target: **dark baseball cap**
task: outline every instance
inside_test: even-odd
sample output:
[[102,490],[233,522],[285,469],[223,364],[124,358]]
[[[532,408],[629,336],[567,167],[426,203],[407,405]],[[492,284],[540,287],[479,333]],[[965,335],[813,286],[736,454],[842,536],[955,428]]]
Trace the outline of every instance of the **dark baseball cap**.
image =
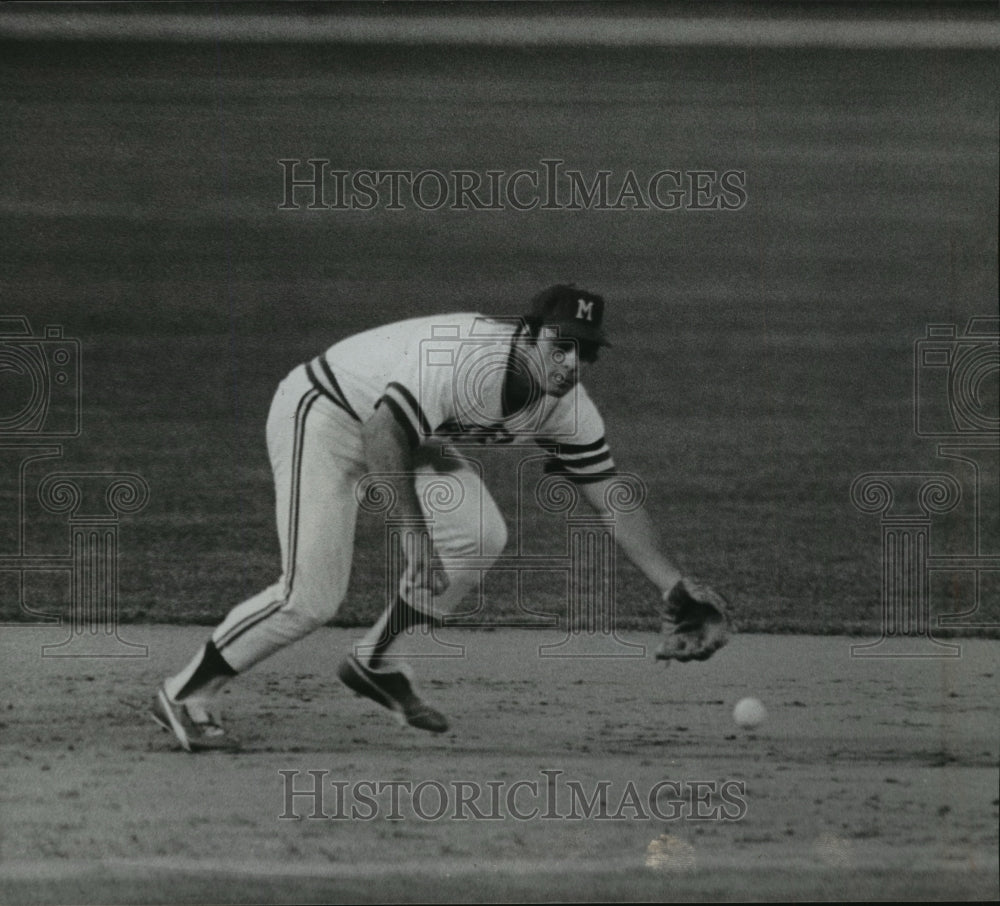
[[544,290],[532,299],[530,315],[544,325],[557,327],[561,337],[569,337],[601,346],[610,346],[602,328],[605,304],[602,296],[568,285],[555,285]]

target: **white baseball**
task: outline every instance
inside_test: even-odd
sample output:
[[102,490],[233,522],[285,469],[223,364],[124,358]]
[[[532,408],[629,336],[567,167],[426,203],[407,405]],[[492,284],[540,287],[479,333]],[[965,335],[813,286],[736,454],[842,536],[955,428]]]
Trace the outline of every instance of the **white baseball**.
[[740,700],[735,706],[733,712],[733,718],[738,725],[747,728],[755,727],[767,718],[766,708],[758,698],[748,697]]

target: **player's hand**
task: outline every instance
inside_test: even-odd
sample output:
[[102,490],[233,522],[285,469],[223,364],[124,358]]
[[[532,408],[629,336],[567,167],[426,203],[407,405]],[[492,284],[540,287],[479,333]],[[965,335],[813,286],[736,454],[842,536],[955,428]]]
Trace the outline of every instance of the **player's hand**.
[[685,580],[677,583],[664,597],[663,628],[663,638],[655,654],[657,659],[684,662],[694,660],[706,660],[727,643],[732,627],[728,612],[730,608],[725,598],[713,589]]
[[430,569],[430,583],[429,585],[432,595],[437,596],[443,593],[449,586],[450,580],[441,560],[435,553],[431,558],[429,569]]
[[409,585],[414,588],[424,588],[430,591],[432,596],[439,596],[448,588],[450,581],[440,558],[435,552],[429,558],[419,557],[407,562],[407,580]]

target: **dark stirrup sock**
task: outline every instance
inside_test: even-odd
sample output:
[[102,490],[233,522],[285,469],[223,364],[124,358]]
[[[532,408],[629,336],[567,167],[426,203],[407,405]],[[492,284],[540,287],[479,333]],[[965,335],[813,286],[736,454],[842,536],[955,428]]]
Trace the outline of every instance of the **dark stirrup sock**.
[[181,701],[203,689],[214,680],[221,677],[231,677],[237,675],[237,671],[228,664],[220,653],[213,640],[209,639],[204,648],[199,664],[175,696],[175,700]]
[[400,597],[397,597],[389,612],[386,622],[381,635],[371,647],[368,659],[368,667],[376,669],[383,663],[383,657],[398,636],[409,629],[419,626],[439,626],[443,623],[440,618],[430,616],[414,608]]

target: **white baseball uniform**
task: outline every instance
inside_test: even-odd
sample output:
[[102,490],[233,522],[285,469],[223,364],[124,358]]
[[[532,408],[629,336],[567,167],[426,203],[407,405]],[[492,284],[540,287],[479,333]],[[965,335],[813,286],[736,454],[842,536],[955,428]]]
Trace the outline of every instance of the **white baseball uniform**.
[[[525,329],[519,320],[496,320],[473,312],[419,318],[389,324],[344,339],[310,362],[294,369],[276,390],[267,422],[267,443],[275,480],[277,520],[283,571],[280,581],[234,608],[211,636],[226,662],[239,673],[332,619],[345,596],[351,567],[358,502],[356,489],[367,471],[361,426],[382,405],[390,406],[415,450],[415,483],[418,499],[425,501],[423,492],[442,472],[461,483],[460,503],[446,512],[434,511],[432,523],[433,544],[451,580],[447,589],[432,600],[435,614],[449,613],[480,580],[484,570],[449,569],[448,558],[473,556],[488,564],[500,554],[507,537],[503,518],[472,464],[447,450],[448,441],[499,443],[530,440],[553,445],[551,465],[574,481],[604,480],[614,469],[601,417],[581,384],[562,397],[542,396],[517,413],[504,412],[502,391],[514,337]],[[398,593],[413,606],[421,606],[403,581]]]

